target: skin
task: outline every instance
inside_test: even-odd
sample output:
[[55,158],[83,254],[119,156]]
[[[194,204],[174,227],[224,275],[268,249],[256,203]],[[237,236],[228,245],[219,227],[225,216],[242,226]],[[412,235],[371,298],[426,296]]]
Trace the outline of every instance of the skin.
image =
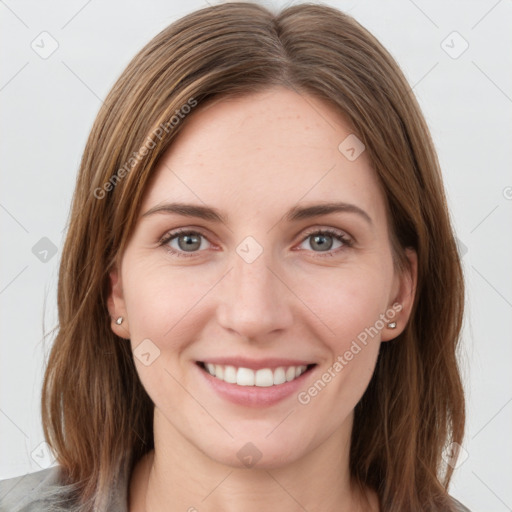
[[[222,100],[192,112],[179,137],[159,162],[145,195],[140,214],[161,203],[179,201],[217,208],[228,218],[226,223],[162,213],[140,217],[119,265],[112,270],[109,306],[114,333],[130,341],[133,350],[146,338],[159,348],[160,354],[148,367],[134,359],[143,386],[155,404],[154,424],[155,448],[135,466],[130,483],[129,512],[189,511],[243,511],[280,510],[336,511],[379,510],[376,494],[369,489],[359,492],[349,476],[349,450],[354,408],[371,380],[381,342],[392,340],[403,331],[411,310],[416,284],[416,254],[407,250],[412,271],[399,274],[393,267],[384,196],[365,152],[350,162],[337,147],[352,131],[342,116],[321,100],[279,87],[240,98]],[[301,390],[307,390],[351,345],[356,336],[376,322],[395,302],[402,305],[395,330],[385,326],[306,406],[298,402],[296,394],[270,407],[251,408],[226,402],[205,384],[194,362],[217,356],[294,357],[318,363]],[[359,206],[371,217],[371,225],[360,215],[344,211],[288,223],[283,217],[290,207],[340,200]],[[179,227],[201,231],[201,247],[185,253],[183,236],[166,244],[192,257],[173,256],[157,243],[166,233]],[[332,238],[331,257],[316,246],[312,228],[335,228],[354,241],[349,247]],[[246,236],[252,236],[264,251],[250,264],[235,251]],[[261,460],[247,469],[236,454],[249,441],[261,452]],[[125,317],[121,326],[113,322],[119,315]]]

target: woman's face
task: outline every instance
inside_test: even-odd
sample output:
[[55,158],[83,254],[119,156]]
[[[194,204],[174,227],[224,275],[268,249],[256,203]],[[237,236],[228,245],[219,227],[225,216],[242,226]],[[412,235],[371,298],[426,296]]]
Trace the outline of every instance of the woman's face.
[[[117,334],[130,340],[140,380],[156,406],[161,429],[218,462],[239,466],[277,467],[306,456],[337,432],[345,441],[351,430],[353,409],[362,396],[373,373],[381,341],[393,340],[403,329],[413,301],[415,274],[399,276],[393,266],[384,198],[363,146],[340,116],[322,101],[280,87],[241,98],[225,99],[191,113],[184,130],[161,159],[145,196],[136,227],[118,268],[111,273],[112,292],[108,303],[112,317],[124,316],[123,325],[111,325]],[[330,213],[308,208],[329,203],[345,204]],[[166,205],[177,203],[188,205],[180,209]],[[408,255],[415,270],[415,256],[411,251]],[[396,320],[395,330],[386,326]]]

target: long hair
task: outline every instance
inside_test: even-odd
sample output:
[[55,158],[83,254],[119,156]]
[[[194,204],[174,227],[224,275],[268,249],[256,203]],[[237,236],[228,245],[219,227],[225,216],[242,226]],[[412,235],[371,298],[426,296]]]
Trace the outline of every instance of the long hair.
[[398,338],[381,346],[374,375],[355,412],[350,451],[350,472],[355,481],[377,491],[382,511],[452,511],[448,487],[454,468],[442,463],[442,449],[451,442],[462,444],[465,419],[464,397],[457,357],[464,302],[463,276],[446,200],[439,164],[429,132],[413,93],[395,61],[379,42],[353,18],[329,6],[303,3],[274,13],[259,4],[240,2],[204,8],[177,20],[154,37],[132,60],[112,88],[98,114],[85,147],[74,192],[69,227],[62,254],[58,283],[58,328],[45,371],[41,402],[44,434],[82,511],[100,510],[119,475],[128,473],[142,456],[153,448],[153,404],[138,378],[130,345],[112,332],[107,303],[110,270],[122,254],[135,225],[141,201],[157,162],[196,110],[213,100],[236,95],[248,95],[277,85],[322,99],[342,114],[364,144],[387,201],[395,268],[406,268],[405,248],[412,247],[418,254],[417,287],[409,323]]

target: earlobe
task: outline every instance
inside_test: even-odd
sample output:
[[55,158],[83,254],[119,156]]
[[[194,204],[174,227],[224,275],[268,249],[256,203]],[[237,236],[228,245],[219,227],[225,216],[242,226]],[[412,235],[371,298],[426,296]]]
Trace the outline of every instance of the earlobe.
[[381,341],[389,341],[394,339],[404,331],[409,319],[415,299],[417,282],[417,254],[415,250],[411,248],[406,248],[405,251],[409,264],[405,270],[398,276],[398,289],[394,297],[388,310],[390,319],[381,333]]
[[130,338],[125,305],[121,281],[117,266],[114,266],[112,270],[109,273],[109,293],[107,301],[108,310],[111,320],[111,328],[114,333],[120,337],[126,339]]

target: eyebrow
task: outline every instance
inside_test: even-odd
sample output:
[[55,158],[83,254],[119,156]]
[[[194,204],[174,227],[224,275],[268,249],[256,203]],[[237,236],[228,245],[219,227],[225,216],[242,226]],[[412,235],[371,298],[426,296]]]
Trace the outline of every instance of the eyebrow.
[[[285,214],[285,221],[292,222],[307,219],[323,215],[340,212],[357,214],[366,221],[369,225],[373,225],[372,220],[368,213],[361,208],[353,204],[342,202],[328,202],[326,203],[319,203],[304,207],[293,207]],[[193,217],[216,222],[227,223],[227,218],[218,210],[211,207],[176,202],[174,203],[166,203],[157,205],[140,216],[145,217],[158,213],[169,214],[176,214],[188,217]]]

